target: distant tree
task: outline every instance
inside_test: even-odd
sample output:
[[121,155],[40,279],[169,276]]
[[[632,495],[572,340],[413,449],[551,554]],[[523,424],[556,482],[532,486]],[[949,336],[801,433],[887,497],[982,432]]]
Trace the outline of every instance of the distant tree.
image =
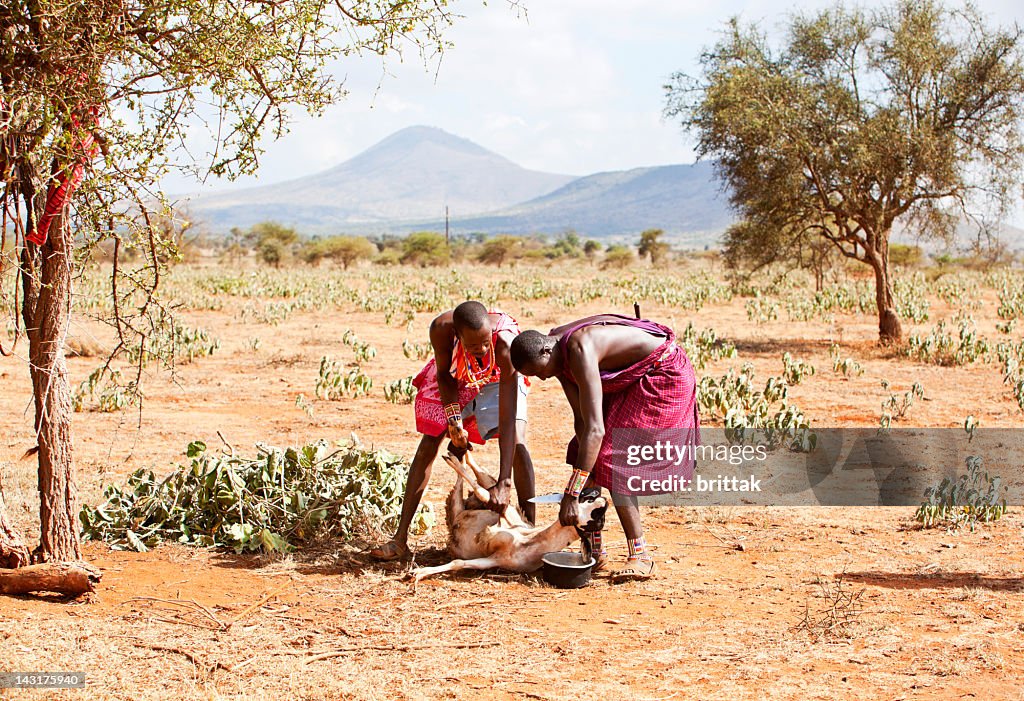
[[232,227],[224,243],[223,256],[226,261],[236,264],[247,255],[248,251],[246,244],[246,239],[245,232],[237,227]]
[[545,250],[545,254],[549,259],[566,258],[579,258],[583,253],[583,244],[577,232],[572,229],[567,229],[557,237],[554,243]]
[[398,265],[402,262],[402,252],[400,248],[392,247],[386,247],[378,253],[374,260],[374,264],[383,266]]
[[299,238],[298,232],[293,228],[287,227],[277,222],[271,221],[265,221],[256,224],[251,227],[246,235],[249,240],[259,244],[269,240],[275,240],[286,246],[298,242]]
[[277,239],[270,238],[258,244],[256,249],[259,257],[263,262],[278,269],[288,256],[288,251],[282,242]]
[[913,267],[919,265],[923,259],[923,253],[920,246],[895,243],[891,243],[889,251],[890,257],[890,263],[895,266],[906,267]]
[[756,238],[767,235],[788,241],[808,235],[820,236],[845,256],[870,266],[874,273],[880,341],[899,341],[902,332],[893,297],[889,237],[898,217],[927,235],[946,238],[972,207],[985,204],[997,215],[1005,212],[1020,181],[1020,164],[1024,154],[1021,123],[1024,116],[1024,75],[1021,28],[989,28],[973,4],[951,9],[934,0],[900,0],[880,10],[841,7],[791,17],[782,50],[772,50],[763,32],[732,19],[721,42],[703,54],[701,78],[676,73],[667,87],[666,113],[697,134],[699,155],[715,159],[718,174],[730,185],[732,204],[750,225],[732,232],[729,246],[760,245]]
[[252,242],[258,256],[263,262],[276,268],[286,261],[299,240],[299,235],[294,229],[272,221],[256,223],[246,234],[246,240]]
[[325,258],[341,263],[344,270],[348,270],[351,265],[361,260],[371,259],[377,251],[377,247],[364,237],[343,235],[328,238],[319,242]]
[[401,263],[417,265],[422,267],[448,264],[451,258],[451,253],[443,235],[435,232],[418,232],[409,235],[402,243],[402,250]]
[[303,261],[312,266],[319,266],[321,262],[325,257],[325,250],[322,239],[314,238],[303,243],[300,248],[298,254]]
[[652,264],[657,265],[664,259],[670,248],[669,244],[660,240],[664,233],[663,229],[648,229],[641,233],[638,248],[638,253],[641,258],[645,257],[649,257]]
[[500,266],[506,263],[521,257],[524,249],[524,241],[521,237],[506,235],[500,235],[486,240],[483,245],[477,257],[478,262]]
[[622,245],[617,244],[609,246],[605,252],[602,268],[623,269],[627,267],[633,262],[634,258],[632,251],[629,247]]
[[822,291],[826,274],[832,270],[838,252],[832,243],[814,231],[806,231],[800,235],[788,235],[779,229],[770,227],[764,230],[755,230],[757,223],[750,220],[741,220],[728,228],[724,235],[725,249],[724,253],[725,265],[731,274],[741,279],[746,279],[754,273],[770,265],[777,264],[790,268],[798,268],[810,271],[814,275],[816,291]]
[[583,244],[583,250],[586,257],[592,262],[595,258],[597,253],[603,250],[603,245],[599,242],[590,238]]

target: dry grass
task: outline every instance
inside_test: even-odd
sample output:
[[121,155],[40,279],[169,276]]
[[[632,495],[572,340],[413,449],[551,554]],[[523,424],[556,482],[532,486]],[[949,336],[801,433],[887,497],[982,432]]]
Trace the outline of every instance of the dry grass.
[[807,632],[814,641],[825,639],[844,639],[852,637],[857,623],[864,609],[863,602],[864,588],[855,589],[845,582],[843,572],[833,578],[817,576],[814,583],[816,591],[805,600],[802,616],[793,630]]

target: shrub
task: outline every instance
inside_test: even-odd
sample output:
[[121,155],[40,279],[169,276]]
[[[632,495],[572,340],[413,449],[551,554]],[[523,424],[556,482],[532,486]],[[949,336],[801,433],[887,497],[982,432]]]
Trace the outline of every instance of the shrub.
[[751,364],[745,363],[738,373],[732,368],[722,377],[705,376],[700,379],[696,396],[704,415],[722,419],[727,437],[733,443],[762,443],[772,449],[784,446],[794,451],[809,452],[815,448],[818,438],[810,429],[809,422],[798,408],[789,404],[787,398],[788,386],[782,377],[769,377],[762,391],[753,389],[754,370]]
[[[903,419],[916,400],[924,398],[924,389],[920,383],[914,382],[910,390],[901,395],[893,393],[882,403],[882,411],[879,432],[888,432],[893,422]],[[888,390],[890,386],[886,379],[881,381],[883,389]]]
[[736,356],[736,350],[734,345],[718,339],[714,330],[710,328],[697,332],[690,321],[686,328],[678,337],[679,341],[695,369],[702,370],[709,361],[725,358],[732,358]]
[[785,352],[783,356],[783,377],[790,386],[798,385],[805,377],[809,377],[815,375],[815,369],[810,363],[793,358],[789,352]]
[[953,481],[945,477],[938,486],[928,488],[925,492],[925,500],[916,512],[916,518],[926,528],[945,525],[950,529],[958,529],[967,524],[973,531],[978,522],[991,522],[999,519],[1007,512],[1007,503],[1004,495],[1008,487],[999,488],[1001,480],[998,476],[990,477],[987,472],[982,470],[982,457],[971,456],[966,459],[967,473]]
[[653,265],[659,265],[669,252],[670,248],[669,244],[660,240],[664,233],[662,229],[648,229],[641,233],[638,248],[638,254],[641,258],[648,257]]
[[859,376],[865,374],[862,367],[853,357],[843,358],[840,354],[840,347],[836,344],[830,345],[830,356],[832,360],[834,372],[843,376],[843,378],[848,380],[852,376]]
[[[250,458],[209,454],[205,444],[197,440],[187,447],[188,466],[179,466],[165,478],[159,480],[151,470],[140,469],[130,475],[123,486],[109,485],[104,489],[104,502],[95,507],[84,506],[80,514],[83,538],[104,541],[116,548],[144,551],[164,541],[176,541],[187,545],[231,547],[236,551],[289,551],[297,545],[324,538],[349,538],[361,534],[374,535],[394,528],[400,515],[408,465],[401,457],[383,450],[366,450],[353,441],[334,448],[323,441],[286,450],[257,443],[257,455]],[[412,526],[418,533],[428,530],[434,518],[428,503],[419,510]]]
[[402,345],[403,353],[405,357],[411,360],[424,360],[434,355],[433,347],[428,343],[419,343],[404,339]]
[[318,399],[338,400],[347,396],[355,398],[368,394],[373,385],[373,380],[358,366],[346,370],[343,365],[325,355],[321,360],[318,379],[315,386],[315,394]]
[[485,241],[480,252],[476,257],[479,262],[500,266],[522,257],[525,243],[521,237],[504,235],[494,237]]
[[978,335],[972,319],[968,318],[961,318],[958,323],[958,334],[954,336],[948,332],[945,321],[939,321],[927,336],[912,335],[902,350],[903,354],[908,357],[943,366],[957,366],[969,364],[987,358],[989,351],[989,345],[986,339]]
[[634,257],[632,252],[628,247],[616,244],[608,247],[602,264],[602,268],[609,269],[623,269],[632,264]]
[[431,232],[417,232],[409,235],[403,242],[402,248],[401,263],[417,265],[423,267],[445,265],[451,260],[451,252],[442,234]]
[[416,394],[416,389],[413,384],[413,377],[409,376],[404,378],[387,383],[384,387],[384,392],[385,400],[391,403],[400,404],[411,404]]

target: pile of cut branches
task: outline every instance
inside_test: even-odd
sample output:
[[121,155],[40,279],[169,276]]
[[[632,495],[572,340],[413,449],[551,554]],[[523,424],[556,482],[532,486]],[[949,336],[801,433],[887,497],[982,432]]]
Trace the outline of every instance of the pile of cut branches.
[[[331,446],[323,440],[298,448],[284,449],[258,444],[256,458],[212,454],[200,440],[189,444],[186,454],[192,464],[179,467],[166,477],[158,480],[152,470],[140,469],[130,475],[123,486],[111,485],[104,490],[105,501],[94,508],[86,505],[79,514],[84,538],[104,541],[119,549],[146,550],[163,541],[175,541],[189,545],[231,547],[237,552],[260,550],[286,552],[299,545],[326,538],[348,539],[358,535],[375,535],[394,526],[398,520],[409,467],[403,458],[383,450],[367,450],[354,441]],[[414,520],[413,529],[422,533],[432,525],[433,510],[425,503]]]

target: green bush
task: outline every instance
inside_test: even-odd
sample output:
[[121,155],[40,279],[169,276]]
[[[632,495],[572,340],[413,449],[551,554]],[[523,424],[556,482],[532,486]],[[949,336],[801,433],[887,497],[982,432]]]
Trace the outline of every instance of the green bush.
[[971,456],[966,459],[967,473],[954,481],[945,477],[938,486],[928,488],[925,492],[925,500],[916,512],[916,518],[925,528],[944,526],[950,529],[957,529],[967,525],[973,530],[978,522],[991,522],[999,519],[1008,511],[1004,495],[1009,487],[1000,487],[1000,477],[990,477],[987,472],[982,470],[982,457]]
[[[152,470],[140,469],[130,475],[123,486],[110,485],[105,488],[103,504],[83,507],[80,514],[83,538],[108,542],[116,549],[144,551],[166,540],[190,545],[230,547],[237,551],[288,551],[301,544],[324,538],[350,538],[357,535],[375,535],[394,528],[400,515],[408,465],[401,457],[382,450],[368,450],[352,442],[333,448],[322,440],[299,448],[282,449],[258,444],[255,458],[211,455],[203,442],[191,442],[186,452],[191,464],[178,467],[166,477],[158,480]],[[413,524],[416,531],[425,532],[433,523],[433,512],[429,505],[422,506]]]
[[623,269],[631,265],[634,259],[633,253],[628,247],[621,245],[612,245],[607,248],[602,264],[602,268]]
[[404,240],[402,248],[401,262],[405,264],[411,264],[423,267],[445,265],[451,261],[451,252],[442,234],[431,232],[419,232],[411,234]]
[[524,240],[520,237],[503,235],[491,238],[485,241],[477,257],[478,262],[500,266],[522,257],[524,250]]

